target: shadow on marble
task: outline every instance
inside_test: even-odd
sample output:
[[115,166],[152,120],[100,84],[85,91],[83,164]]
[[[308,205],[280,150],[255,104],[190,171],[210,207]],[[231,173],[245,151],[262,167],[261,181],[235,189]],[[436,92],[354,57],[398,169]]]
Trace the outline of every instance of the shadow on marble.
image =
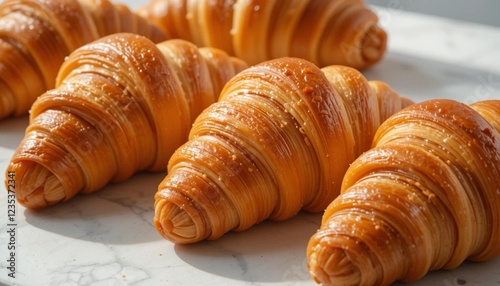
[[[411,283],[397,282],[391,285],[394,286],[424,286],[431,285],[454,286],[466,285],[467,286],[498,285],[500,285],[500,268],[498,267],[500,264],[500,257],[489,261],[477,263],[477,262],[466,261],[458,267],[450,270],[438,270],[429,272],[423,277],[417,281]],[[494,280],[497,284],[492,284]]]
[[476,101],[490,99],[500,99],[500,74],[486,70],[481,70],[445,62],[441,62],[428,58],[422,58],[395,52],[390,52],[379,64],[363,72],[367,79],[384,81],[390,85],[397,92],[418,102],[426,100],[439,98],[454,99],[469,104]]
[[49,232],[76,239],[108,244],[133,244],[159,240],[163,240],[156,230],[153,225],[154,207],[154,195],[160,182],[164,178],[164,173],[150,173],[145,172],[136,175],[123,183],[111,183],[103,189],[91,194],[79,195],[66,202],[51,206],[45,209],[34,211],[25,209],[24,213],[27,223],[35,227]]
[[0,146],[14,150],[17,148],[24,136],[24,132],[29,123],[29,119],[28,114],[24,116],[1,119],[0,122],[0,133],[2,138],[2,142],[0,142]]
[[[297,216],[284,222],[274,222],[266,221],[240,233],[231,232],[216,241],[204,241],[200,243],[189,245],[175,245],[174,250],[178,257],[186,263],[200,271],[242,282],[257,283],[282,283],[286,285],[316,285],[307,271],[307,260],[305,254],[307,243],[309,239],[319,226],[321,214],[314,214],[301,213]],[[437,285],[449,286],[464,285],[474,286],[485,285],[495,280],[500,285],[500,268],[498,268],[500,257],[487,262],[477,263],[467,261],[457,268],[452,270],[438,270],[430,272],[418,281],[407,283],[398,281],[391,285],[398,286],[414,286]]]
[[214,241],[205,241],[190,245],[175,245],[174,249],[179,258],[193,267],[213,275],[221,276],[240,281],[261,283],[266,282],[276,282],[309,281],[313,282],[307,270],[306,247],[310,238],[320,226],[321,214],[311,214],[301,212],[294,218],[281,222],[264,221],[243,232],[231,232]]

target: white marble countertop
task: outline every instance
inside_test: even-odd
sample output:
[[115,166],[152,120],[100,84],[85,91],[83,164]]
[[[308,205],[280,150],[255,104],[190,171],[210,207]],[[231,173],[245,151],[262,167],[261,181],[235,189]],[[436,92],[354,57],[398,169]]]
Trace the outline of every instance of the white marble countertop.
[[[7,193],[0,191],[0,284],[15,285],[315,285],[307,273],[305,251],[306,243],[319,225],[321,215],[301,214],[283,223],[264,222],[242,233],[229,233],[220,239],[186,246],[175,245],[163,239],[153,227],[153,195],[164,174],[141,173],[124,183],[111,185],[93,195],[79,196],[65,203],[37,212],[30,211],[16,204],[16,278],[8,277],[8,250]],[[365,72],[367,78],[384,80],[400,92],[417,101],[433,98],[451,98],[467,103],[482,99],[500,99],[500,28],[491,27],[404,12],[396,7],[389,8],[377,7],[377,11],[390,37],[388,54],[380,64]],[[465,263],[456,270],[431,272],[421,280],[407,285],[500,285],[500,257],[485,263]],[[0,174],[4,174],[7,165],[28,123],[27,116],[0,121]]]

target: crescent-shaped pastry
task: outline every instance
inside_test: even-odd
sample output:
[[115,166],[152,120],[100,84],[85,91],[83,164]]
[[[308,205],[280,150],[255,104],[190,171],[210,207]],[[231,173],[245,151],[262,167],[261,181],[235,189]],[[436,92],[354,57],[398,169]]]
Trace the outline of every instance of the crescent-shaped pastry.
[[205,107],[216,101],[221,89],[230,78],[247,66],[243,61],[230,57],[223,51],[213,48],[199,48],[183,40],[170,40],[156,44],[144,37],[127,32],[108,36],[83,46],[74,51],[64,63],[57,76],[56,88],[48,91],[38,98],[31,109],[29,125],[24,138],[11,159],[7,172],[15,172],[17,180],[16,193],[19,202],[29,208],[40,208],[70,199],[78,193],[88,193],[98,190],[111,181],[123,181],[139,170],[157,171],[166,169],[168,160],[175,149],[187,140],[188,133],[195,118]]
[[350,166],[343,181],[341,195],[334,200],[325,211],[320,229],[311,238],[307,248],[308,264],[311,275],[319,283],[326,285],[388,285],[397,280],[414,281],[422,277],[431,270],[455,268],[467,259],[475,261],[485,261],[500,255],[500,100],[492,100],[475,103],[470,106],[451,100],[430,100],[409,107],[391,117],[382,124],[374,138],[374,148],[364,153]]
[[164,237],[176,243],[191,243],[206,239],[216,239],[231,230],[244,230],[265,219],[284,220],[293,216],[302,209],[312,212],[320,212],[339,194],[342,178],[350,163],[360,154],[371,146],[371,141],[381,121],[412,102],[407,99],[401,98],[383,82],[369,82],[355,69],[343,66],[331,66],[321,69],[306,60],[295,58],[281,58],[256,65],[237,74],[224,88],[218,102],[205,109],[195,121],[188,141],[175,152],[169,161],[168,174],[159,186],[155,203],[155,226]]
[[133,13],[125,6],[121,4],[113,4],[106,0],[4,0],[0,5],[0,119],[10,116],[25,115],[37,97],[47,90],[54,88],[56,75],[63,61],[72,51],[81,46],[104,36],[119,32],[129,32],[143,35],[158,43],[166,39],[164,33],[152,23]]
[[378,24],[378,17],[360,0],[193,0],[152,0],[136,12],[142,16],[153,21],[171,37],[186,39],[200,46],[211,46],[220,48],[252,64],[282,57],[297,57],[305,59],[321,67],[329,65],[345,65],[360,69],[369,67],[381,60],[386,51],[387,37],[385,32]]

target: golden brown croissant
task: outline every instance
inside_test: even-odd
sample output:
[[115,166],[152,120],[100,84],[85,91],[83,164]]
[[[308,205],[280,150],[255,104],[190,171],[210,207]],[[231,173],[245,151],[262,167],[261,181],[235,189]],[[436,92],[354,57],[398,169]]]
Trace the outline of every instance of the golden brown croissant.
[[[310,62],[296,58],[283,58],[256,65],[239,73],[224,87],[218,102],[205,109],[196,120],[190,134],[190,140],[177,150],[169,161],[168,174],[159,186],[155,203],[155,226],[164,237],[176,243],[190,243],[206,239],[216,239],[231,230],[244,230],[265,219],[284,220],[293,216],[302,209],[312,212],[320,212],[338,195],[343,174],[349,165],[360,153],[368,148],[381,120],[412,102],[407,99],[402,99],[382,82],[368,82],[357,70],[343,66],[330,66],[321,70]],[[384,106],[380,112],[379,97]]]
[[334,64],[350,66],[359,69],[368,67],[381,60],[386,50],[387,35],[378,25],[378,17],[360,0],[301,0],[297,1],[267,0],[199,0],[194,1],[178,0],[151,0],[148,4],[140,8],[137,13],[157,23],[170,37],[186,39],[200,46],[211,46],[220,48],[252,64],[256,64],[266,60],[289,56],[303,58],[312,62],[321,67]]
[[103,36],[118,32],[128,32],[140,34],[146,36],[155,42],[166,40],[164,33],[153,24],[133,13],[126,6],[119,4],[112,4],[107,0],[5,0],[0,5],[0,119],[12,115],[21,115],[26,114],[37,96],[54,87],[56,75],[64,59],[70,52],[79,47]]
[[133,34],[123,33],[105,37],[75,50],[63,64],[57,76],[56,89],[49,90],[38,98],[33,105],[30,115],[30,124],[26,131],[25,137],[16,151],[6,172],[15,172],[17,180],[17,197],[20,203],[29,208],[39,208],[67,200],[79,193],[89,193],[101,188],[110,181],[121,181],[141,170],[165,170],[170,156],[176,148],[186,141],[192,123],[201,110],[216,100],[224,84],[236,73],[247,66],[243,61],[228,56],[225,52],[212,48],[198,48],[185,40],[169,40],[156,45],[147,38]]
[[341,195],[330,204],[324,214],[321,227],[311,238],[307,248],[308,264],[311,275],[319,283],[326,285],[387,285],[397,280],[412,281],[419,279],[430,270],[455,268],[465,260],[484,261],[500,254],[500,100],[479,102],[470,106],[451,100],[432,100],[411,106],[391,117],[381,125],[374,139],[374,148],[360,156],[349,168],[343,181]]

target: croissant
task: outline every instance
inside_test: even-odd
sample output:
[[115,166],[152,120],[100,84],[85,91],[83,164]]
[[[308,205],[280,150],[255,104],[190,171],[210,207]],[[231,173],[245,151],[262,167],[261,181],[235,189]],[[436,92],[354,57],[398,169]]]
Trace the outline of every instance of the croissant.
[[360,0],[305,0],[301,1],[261,0],[206,0],[186,1],[152,0],[138,9],[137,13],[154,22],[170,37],[186,39],[200,46],[211,46],[220,48],[244,60],[253,65],[268,60],[283,57],[298,57],[308,60],[321,67],[329,65],[345,65],[360,69],[366,68],[381,60],[386,50],[387,36],[385,32],[378,24],[378,17]]
[[358,70],[344,66],[329,66],[321,70],[309,61],[296,58],[280,58],[253,66],[241,72],[231,79],[222,91],[218,101],[203,111],[195,121],[189,135],[189,141],[176,150],[169,161],[168,173],[159,186],[155,198],[155,228],[167,239],[177,243],[191,243],[206,239],[216,239],[231,230],[240,231],[266,219],[279,221],[292,217],[302,209],[312,212],[321,212],[338,195],[342,177],[349,164],[363,151],[370,147],[371,139],[382,120],[411,103],[409,99],[399,97],[387,84],[377,81],[368,82]]
[[187,140],[188,132],[195,117],[207,106],[215,101],[223,86],[232,76],[247,66],[243,61],[230,57],[223,51],[213,48],[199,48],[185,40],[167,40],[156,45],[147,38],[135,34],[121,33],[99,39],[75,50],[63,64],[58,74],[55,88],[39,96],[31,108],[30,121],[24,138],[11,159],[7,172],[15,172],[17,180],[17,197],[20,203],[29,208],[40,208],[67,200],[79,193],[88,193],[98,190],[111,181],[123,181],[139,170],[157,171],[165,170],[170,156],[177,147]]
[[164,33],[153,24],[133,13],[125,6],[121,4],[112,4],[107,0],[4,0],[0,6],[0,119],[8,116],[26,114],[37,96],[54,87],[56,75],[64,59],[72,50],[106,35],[119,32],[129,32],[143,35],[156,42],[166,39]]
[[374,148],[362,154],[349,168],[342,184],[341,195],[330,204],[324,213],[320,229],[311,238],[307,247],[308,266],[313,279],[325,285],[387,285],[397,280],[414,281],[422,277],[430,270],[455,268],[467,259],[474,261],[483,261],[491,259],[500,254],[500,100],[478,102],[469,106],[452,100],[430,100],[409,107],[391,117],[382,124],[374,138]]

